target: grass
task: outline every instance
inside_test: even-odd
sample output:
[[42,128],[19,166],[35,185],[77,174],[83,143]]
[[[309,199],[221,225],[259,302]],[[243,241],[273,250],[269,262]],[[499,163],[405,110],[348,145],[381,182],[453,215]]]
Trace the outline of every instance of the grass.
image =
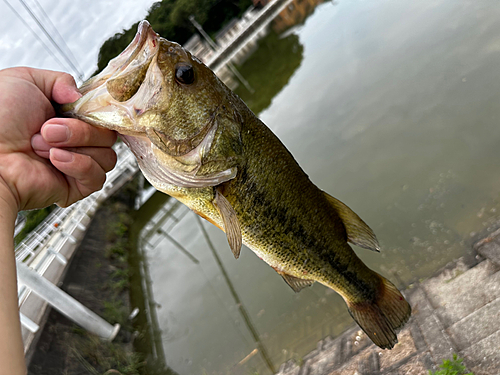
[[[129,310],[125,302],[124,297],[128,292],[130,284],[130,274],[128,260],[128,255],[130,248],[130,229],[133,222],[128,204],[122,201],[116,201],[112,198],[104,204],[113,212],[113,218],[106,223],[105,232],[106,243],[105,250],[105,259],[100,265],[104,271],[109,270],[102,288],[108,296],[102,303],[102,309],[100,314],[106,321],[121,324],[121,333],[133,330],[132,323],[128,320]],[[79,362],[81,366],[85,368],[86,373],[94,375],[110,375],[114,374],[129,375],[139,375],[144,373],[146,367],[143,355],[134,351],[131,344],[126,344],[120,334],[114,342],[103,341],[96,336],[76,327],[73,331],[76,337],[71,346],[71,352],[75,361]],[[110,263],[106,266],[102,263]]]
[[[107,244],[105,248],[105,256],[110,263],[106,268],[111,270],[102,288],[108,291],[108,298],[102,301],[102,311],[100,315],[106,321],[120,324],[122,332],[131,331],[132,327],[128,317],[129,312],[123,298],[124,293],[128,291],[130,274],[128,262],[128,253],[130,248],[129,239],[129,229],[133,222],[129,214],[127,205],[119,202],[109,204],[114,214],[114,218],[107,223],[105,235]],[[119,337],[113,342],[107,342],[76,326],[73,330],[74,338],[71,342],[71,354],[74,360],[82,366],[89,375],[110,375],[114,374],[129,375],[139,375],[145,371],[145,363],[143,355],[133,351],[131,344],[122,343],[123,338]],[[100,268],[105,266],[100,263]]]
[[439,365],[440,369],[435,372],[431,372],[429,369],[429,375],[474,375],[472,372],[466,373],[466,367],[462,363],[464,359],[458,358],[457,354],[453,354],[453,360],[443,360],[443,364]]
[[106,321],[110,322],[119,323],[123,328],[127,324],[128,312],[122,300],[115,298],[109,301],[103,301],[103,305],[104,309],[102,316]]
[[128,289],[130,284],[129,277],[129,270],[127,269],[118,269],[114,271],[113,271],[111,275],[110,276],[111,281],[110,279],[109,285],[114,292],[116,293],[120,293],[123,291]]
[[39,210],[25,211],[26,217],[26,223],[22,230],[18,234],[15,238],[15,244],[17,245],[47,217],[54,209],[56,205],[52,205]]
[[465,272],[466,271],[460,270],[456,270],[454,274],[451,278],[444,281],[444,283],[449,283],[454,280]]
[[132,353],[124,348],[122,344],[102,340],[98,337],[92,334],[85,332],[71,350],[71,353],[75,360],[81,363],[88,373],[94,375],[109,374],[136,375],[140,375],[145,363],[141,355],[137,353]]

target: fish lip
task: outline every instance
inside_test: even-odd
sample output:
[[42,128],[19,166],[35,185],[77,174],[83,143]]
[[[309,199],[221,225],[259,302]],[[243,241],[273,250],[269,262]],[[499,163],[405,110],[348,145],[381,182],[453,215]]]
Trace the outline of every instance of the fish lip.
[[114,63],[110,62],[102,72],[84,82],[79,89],[82,95],[94,90],[105,83],[112,78],[118,77],[130,64],[144,48],[145,44],[149,41],[154,45],[156,44],[156,50],[153,55],[157,53],[158,40],[160,37],[152,28],[147,20],[144,20],[139,23],[137,32],[131,43],[114,59]]
[[[83,83],[79,89],[82,97],[73,103],[65,104],[58,108],[58,114],[62,116],[78,118],[95,126],[106,128],[117,131],[120,133],[139,134],[143,132],[139,130],[127,127],[115,126],[106,126],[88,115],[88,111],[79,112],[89,102],[102,102],[101,108],[108,106],[121,109],[119,110],[128,117],[132,123],[135,123],[135,116],[133,108],[128,108],[126,104],[130,100],[122,102],[115,100],[108,91],[106,85],[108,81],[119,77],[127,72],[127,68],[138,58],[145,60],[141,63],[150,65],[154,62],[159,50],[159,42],[160,36],[152,28],[148,21],[144,20],[139,23],[137,34],[132,41],[121,54],[111,60],[103,71]],[[144,52],[143,58],[139,55]]]

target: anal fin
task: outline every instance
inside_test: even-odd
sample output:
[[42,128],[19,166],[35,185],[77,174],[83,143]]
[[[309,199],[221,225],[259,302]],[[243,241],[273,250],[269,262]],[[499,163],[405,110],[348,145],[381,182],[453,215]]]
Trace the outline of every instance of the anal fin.
[[342,202],[331,196],[325,192],[323,192],[329,203],[337,213],[342,221],[346,230],[348,242],[361,247],[367,249],[379,252],[380,248],[378,241],[374,233],[370,227],[355,213],[346,205]]
[[283,272],[277,271],[283,278],[286,283],[292,288],[294,292],[298,293],[299,292],[303,289],[310,286],[315,282],[314,280],[297,278],[297,277],[287,274]]
[[219,213],[223,221],[224,226],[224,230],[226,234],[229,245],[233,254],[236,259],[239,257],[242,245],[242,237],[241,230],[238,219],[236,213],[234,209],[226,198],[221,194],[217,188],[215,190],[215,198],[213,202]]

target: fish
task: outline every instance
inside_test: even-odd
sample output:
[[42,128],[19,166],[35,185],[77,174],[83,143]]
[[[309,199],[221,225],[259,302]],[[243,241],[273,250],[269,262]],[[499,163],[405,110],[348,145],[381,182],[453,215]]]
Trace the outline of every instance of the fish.
[[180,45],[159,36],[146,21],[142,21],[131,44],[101,72],[83,83],[80,89],[82,97],[73,103],[62,106],[59,111],[66,116],[80,119],[92,125],[116,131],[134,154],[144,175],[153,186],[183,203],[200,216],[224,231],[234,257],[238,259],[243,243],[274,269],[296,293],[318,281],[342,296],[352,317],[375,344],[384,349],[392,349],[397,342],[397,332],[408,321],[412,308],[394,284],[366,266],[348,243],[378,252],[380,247],[375,235],[368,225],[346,205],[314,185],[281,141],[207,66]]

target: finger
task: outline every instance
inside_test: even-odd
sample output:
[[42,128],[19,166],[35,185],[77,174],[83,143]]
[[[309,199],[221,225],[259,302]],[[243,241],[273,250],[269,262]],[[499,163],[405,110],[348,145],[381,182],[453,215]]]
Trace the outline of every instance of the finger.
[[54,118],[49,120],[42,126],[41,133],[45,142],[50,145],[60,148],[77,147],[110,147],[115,143],[117,136],[115,132],[105,129],[92,126],[78,119],[66,118]]
[[78,148],[69,148],[65,150],[83,155],[89,156],[99,164],[102,169],[106,172],[108,172],[114,168],[116,164],[117,160],[117,156],[115,152],[112,148],[96,147],[82,147]]
[[71,103],[77,100],[82,96],[78,90],[74,79],[70,74],[66,73],[47,70],[32,69],[28,68],[34,83],[36,84],[49,100],[54,101],[60,104]]
[[[67,151],[89,156],[97,162],[106,173],[113,169],[117,161],[117,156],[114,150],[109,147],[81,147],[77,148],[66,148]],[[53,147],[47,143],[39,133],[36,133],[32,138],[31,142],[34,152],[39,156],[43,158],[49,159],[50,155],[50,149]]]
[[72,103],[82,97],[82,95],[77,88],[76,83],[74,79],[70,74],[63,73],[57,77],[52,88],[52,100],[60,104]]
[[60,104],[70,103],[75,101],[82,96],[78,90],[73,77],[67,73],[24,67],[22,68],[15,68],[7,70],[6,74],[29,80],[35,84],[50,101],[54,101]]
[[[83,198],[96,191],[101,189],[106,179],[105,171],[101,168],[99,164],[89,156],[71,152],[66,150],[56,148],[52,148],[50,151],[50,161],[60,172],[64,173],[67,177],[75,179],[77,185],[72,188],[79,190],[78,191]],[[76,192],[72,191],[69,196],[73,196]]]
[[49,151],[51,147],[49,144],[47,144],[40,133],[36,133],[32,138],[31,141],[32,148],[35,153],[39,156],[43,158],[49,159]]

